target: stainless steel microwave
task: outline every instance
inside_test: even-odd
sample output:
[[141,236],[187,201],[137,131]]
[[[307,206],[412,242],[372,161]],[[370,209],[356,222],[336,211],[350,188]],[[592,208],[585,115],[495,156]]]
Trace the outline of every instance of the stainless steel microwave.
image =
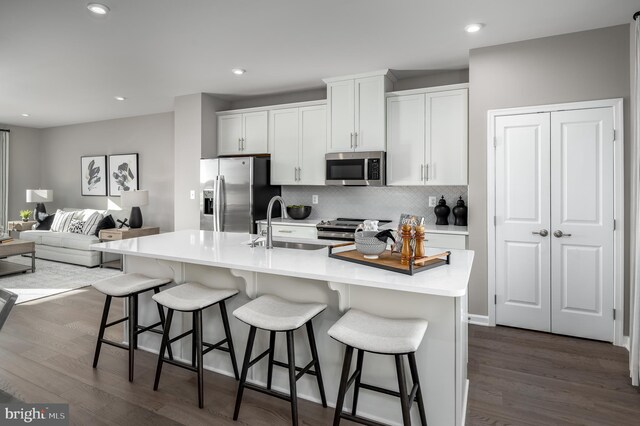
[[325,157],[326,165],[325,184],[330,185],[353,186],[385,186],[385,152],[381,151],[370,151],[368,152],[356,152],[328,153]]

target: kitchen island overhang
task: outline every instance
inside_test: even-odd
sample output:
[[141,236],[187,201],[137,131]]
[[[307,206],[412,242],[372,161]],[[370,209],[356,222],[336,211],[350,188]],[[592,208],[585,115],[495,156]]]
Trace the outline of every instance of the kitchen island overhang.
[[[345,311],[352,307],[391,318],[421,317],[430,322],[422,345],[416,354],[423,385],[429,423],[433,425],[462,425],[466,407],[467,311],[467,288],[474,252],[465,250],[450,250],[452,263],[410,276],[329,258],[326,250],[300,250],[280,248],[249,247],[249,234],[185,230],[147,237],[94,244],[91,249],[124,255],[124,272],[138,272],[157,277],[171,276],[177,284],[194,281],[217,288],[237,288],[241,293],[229,302],[229,312],[261,294],[273,294],[295,301],[317,301],[329,304],[327,311],[314,321],[329,404],[335,404],[344,347],[328,337],[325,332]],[[399,424],[401,417],[398,399],[392,397],[363,392],[358,407],[359,413],[384,422]],[[370,384],[391,388],[397,387],[393,361],[368,353],[364,376]],[[205,368],[229,375],[232,371],[228,357],[212,354],[205,356]],[[223,335],[218,313],[205,311],[205,337],[213,339]],[[232,318],[231,327],[236,348],[244,348],[248,329],[245,325]],[[140,317],[152,321],[157,319],[157,309],[150,298],[142,297],[139,303]],[[302,378],[299,383],[298,395],[303,398],[320,401],[312,381]],[[190,314],[176,315],[171,333],[189,331],[191,322]],[[160,344],[158,336],[150,336],[141,341],[140,347],[157,353]],[[274,387],[288,393],[287,377],[284,372],[274,373]],[[258,383],[266,382],[266,366],[258,364],[250,379]],[[174,346],[174,354],[190,361],[191,344]],[[268,337],[258,334],[255,352],[268,346]],[[308,358],[306,347],[302,340],[295,351],[302,361]],[[276,358],[286,360],[286,350],[278,343]],[[303,332],[297,332],[296,340],[307,338]],[[350,404],[349,395],[345,408]],[[417,414],[412,412],[415,422]]]

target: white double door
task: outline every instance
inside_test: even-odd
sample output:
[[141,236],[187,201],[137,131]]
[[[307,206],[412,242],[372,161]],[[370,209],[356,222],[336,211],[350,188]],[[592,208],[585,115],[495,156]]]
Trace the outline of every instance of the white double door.
[[613,342],[614,330],[614,141],[612,108],[589,109],[497,117],[495,122],[496,210],[496,320],[499,324]]

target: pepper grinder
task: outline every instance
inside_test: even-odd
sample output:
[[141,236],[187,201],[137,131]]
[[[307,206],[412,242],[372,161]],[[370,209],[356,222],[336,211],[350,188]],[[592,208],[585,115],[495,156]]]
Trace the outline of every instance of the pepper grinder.
[[451,211],[448,205],[446,205],[446,201],[442,195],[438,203],[438,205],[434,208],[434,212],[437,218],[436,225],[449,225],[448,221],[448,217]]
[[414,255],[416,259],[421,258],[425,256],[424,240],[425,234],[425,230],[424,226],[415,226],[415,250]]
[[410,224],[403,224],[402,227],[402,238],[401,261],[401,265],[408,265],[412,256],[411,240],[412,240],[411,234],[412,228]]
[[468,208],[465,203],[461,196],[460,197],[456,204],[456,207],[453,208],[453,214],[455,218],[454,225],[459,226],[467,226],[467,222]]

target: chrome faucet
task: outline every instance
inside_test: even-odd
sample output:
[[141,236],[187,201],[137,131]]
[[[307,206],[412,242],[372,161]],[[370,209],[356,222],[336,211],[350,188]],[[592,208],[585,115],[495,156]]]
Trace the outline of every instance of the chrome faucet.
[[273,249],[272,222],[272,209],[275,202],[279,200],[281,207],[281,212],[282,218],[287,218],[286,212],[286,208],[284,200],[281,196],[274,196],[269,202],[267,210],[267,227],[266,242],[265,249]]

